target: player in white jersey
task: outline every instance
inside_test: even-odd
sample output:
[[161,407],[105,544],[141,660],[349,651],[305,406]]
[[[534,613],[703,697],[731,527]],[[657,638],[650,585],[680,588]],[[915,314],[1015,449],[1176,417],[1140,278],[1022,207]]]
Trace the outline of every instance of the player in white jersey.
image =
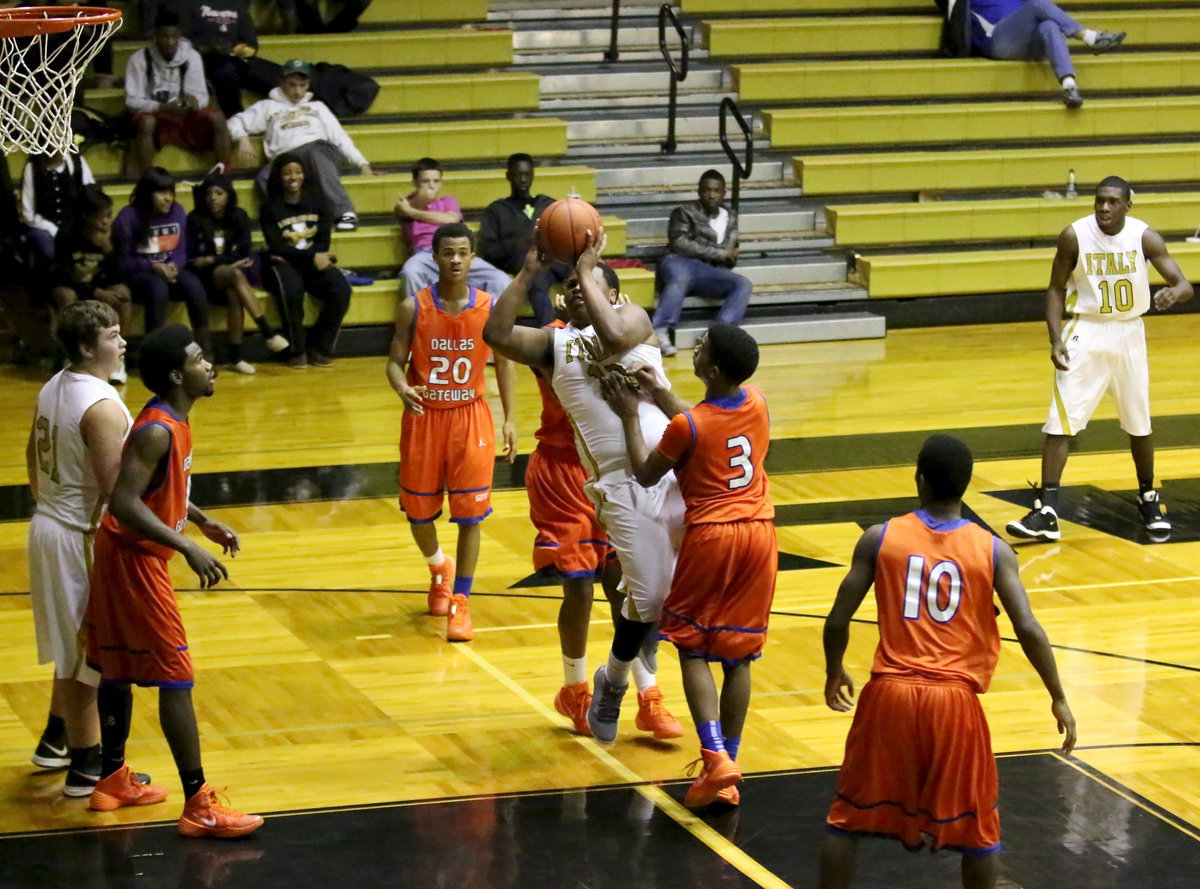
[[32,602],[40,663],[55,662],[55,675],[48,722],[31,761],[44,768],[69,767],[64,792],[70,796],[88,796],[99,776],[99,723],[96,708],[97,674],[85,664],[79,634],[88,600],[92,539],[120,466],[122,446],[132,420],[117,391],[107,382],[124,361],[125,346],[113,308],[91,299],[66,307],[58,321],[57,334],[70,362],[41,389],[26,451],[28,478],[37,505],[29,528],[28,555]]
[[[607,664],[596,671],[588,724],[598,741],[615,741],[621,701],[627,689],[631,669],[639,692],[638,728],[654,731],[657,738],[680,737],[683,727],[660,706],[648,711],[644,693],[656,685],[651,666],[637,655],[647,641],[656,638],[661,605],[669,589],[678,543],[682,534],[684,508],[673,473],[646,490],[633,479],[620,419],[609,409],[601,394],[600,378],[634,364],[650,364],[665,383],[657,341],[645,310],[634,305],[613,306],[619,290],[606,284],[600,259],[604,237],[580,257],[565,300],[570,324],[560,330],[526,328],[515,325],[518,310],[527,297],[529,285],[544,266],[532,250],[524,267],[495,305],[484,330],[484,339],[497,353],[543,371],[572,422],[581,459],[590,474],[586,489],[622,563],[624,599]],[[647,398],[639,407],[643,433],[651,445],[657,442],[669,419]]]
[[[1046,317],[1055,376],[1042,453],[1041,481],[1032,511],[1006,527],[1010,534],[1027,539],[1060,540],[1057,512],[1059,486],[1071,439],[1084,429],[1104,394],[1111,389],[1117,403],[1120,425],[1128,435],[1139,488],[1138,506],[1144,526],[1154,540],[1164,539],[1172,529],[1154,485],[1154,456],[1149,408],[1149,377],[1142,315],[1153,307],[1162,310],[1193,297],[1193,288],[1168,252],[1162,237],[1143,222],[1126,215],[1132,205],[1130,185],[1120,177],[1110,176],[1101,181],[1096,190],[1094,213],[1077,221],[1060,233],[1048,291]],[[1148,263],[1152,264],[1167,283],[1151,300]]]

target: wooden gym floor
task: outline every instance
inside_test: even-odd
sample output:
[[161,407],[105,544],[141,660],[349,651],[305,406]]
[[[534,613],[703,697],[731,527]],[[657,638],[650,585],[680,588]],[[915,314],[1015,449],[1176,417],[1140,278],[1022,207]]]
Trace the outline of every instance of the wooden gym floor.
[[[561,678],[555,623],[559,591],[530,576],[531,528],[519,472],[501,466],[475,586],[473,643],[444,643],[442,621],[423,615],[426,572],[393,501],[400,408],[384,379],[382,358],[340,360],[331,372],[260,365],[257,377],[219,376],[216,396],[194,410],[195,499],[241,532],[243,547],[226,585],[201,594],[180,558],[173,569],[198,671],[196,697],[208,776],[246,810],[277,814],[253,839],[230,844],[183,841],[172,831],[180,796],[151,693],[137,693],[129,759],[173,790],[165,805],[100,815],[60,795],[62,773],[40,773],[27,762],[45,718],[49,669],[37,666],[28,594],[23,447],[40,378],[21,368],[0,370],[0,886],[325,886],[353,875],[361,885],[496,886],[808,886],[815,882],[815,849],[850,719],[822,704],[821,624],[862,526],[913,505],[913,459],[926,433],[954,431],[970,443],[978,460],[967,503],[977,520],[998,531],[1028,508],[1051,374],[1042,324],[895,331],[882,341],[766,347],[757,380],[771,403],[774,439],[770,462],[780,536],[781,568],[768,648],[754,668],[754,697],[740,758],[747,775],[740,812],[705,822],[679,806],[695,747],[673,653],[663,649],[659,676],[669,705],[689,731],[677,744],[640,738],[627,705],[618,743],[607,749],[572,734],[550,705]],[[1194,372],[1200,315],[1148,318],[1159,477],[1176,532],[1167,544],[1146,541],[1137,525],[1131,462],[1107,402],[1068,462],[1062,542],[1017,546],[1031,600],[1053,643],[1079,725],[1078,753],[1062,760],[1044,692],[1008,629],[997,677],[984,701],[1001,765],[1006,878],[1019,887],[1192,887],[1200,862],[1200,425]],[[858,887],[955,886],[955,856],[908,856],[886,842],[862,846]],[[853,631],[848,664],[861,685],[877,641],[869,603]],[[533,379],[521,374],[518,424],[524,454],[532,448],[538,405]],[[686,353],[666,363],[684,397],[700,397]],[[599,664],[610,639],[603,608],[595,608],[589,658]],[[147,394],[131,382],[126,398],[135,413]]]

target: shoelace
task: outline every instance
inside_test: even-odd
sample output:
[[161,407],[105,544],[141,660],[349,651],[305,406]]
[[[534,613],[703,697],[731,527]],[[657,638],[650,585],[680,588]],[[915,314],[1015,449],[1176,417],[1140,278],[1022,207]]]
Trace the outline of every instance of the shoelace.
[[699,766],[702,772],[705,765],[703,765],[704,761],[703,757],[699,757],[688,764],[685,769],[685,773],[687,777],[693,777],[698,766]]

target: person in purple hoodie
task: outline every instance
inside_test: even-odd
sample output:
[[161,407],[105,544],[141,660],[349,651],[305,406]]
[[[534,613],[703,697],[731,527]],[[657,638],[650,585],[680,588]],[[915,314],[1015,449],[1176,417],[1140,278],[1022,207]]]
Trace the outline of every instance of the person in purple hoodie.
[[208,317],[209,307],[205,288],[198,278],[186,268],[186,211],[175,199],[175,182],[171,174],[161,167],[150,167],[137,181],[128,205],[119,212],[114,222],[112,238],[119,272],[129,287],[134,301],[145,307],[145,329],[147,333],[166,323],[169,300],[185,302],[196,341],[208,356],[212,355]]

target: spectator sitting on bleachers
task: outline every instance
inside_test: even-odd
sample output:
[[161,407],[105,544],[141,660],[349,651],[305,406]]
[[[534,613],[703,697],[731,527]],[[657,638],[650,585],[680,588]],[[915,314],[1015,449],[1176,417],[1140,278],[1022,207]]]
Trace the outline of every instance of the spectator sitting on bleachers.
[[[79,300],[93,299],[107,304],[115,310],[122,330],[129,330],[132,304],[130,290],[121,280],[112,240],[113,213],[111,199],[99,185],[93,184],[82,187],[73,210],[74,220],[60,227],[55,242],[55,261],[50,277],[51,297],[58,312]],[[127,382],[124,361],[110,379],[113,384]]]
[[188,266],[204,286],[210,301],[227,306],[228,366],[237,373],[254,374],[256,369],[243,358],[244,313],[248,312],[261,332],[268,351],[279,352],[288,348],[289,342],[277,332],[265,317],[253,288],[259,278],[256,259],[251,248],[251,223],[246,211],[240,207],[232,181],[221,173],[211,173],[193,190],[194,208],[187,218],[187,246]]
[[[442,176],[440,164],[432,158],[420,158],[413,167],[413,191],[407,196],[399,195],[394,208],[406,244],[411,254],[402,267],[407,297],[413,297],[419,291],[436,283],[439,277],[438,267],[433,257],[432,246],[434,233],[440,225],[462,222],[463,218],[459,203],[453,195],[440,195]],[[468,285],[498,297],[507,287],[511,280],[508,275],[480,257],[475,255],[468,273]]]
[[138,180],[128,205],[119,212],[113,225],[112,240],[121,277],[129,286],[134,301],[145,307],[145,332],[151,332],[166,323],[170,300],[184,301],[196,341],[211,362],[212,356],[207,297],[202,283],[186,267],[186,211],[175,199],[175,179],[162,167],[151,167]]
[[1068,108],[1082,107],[1083,100],[1077,85],[1066,38],[1081,40],[1095,53],[1101,53],[1118,46],[1126,36],[1124,32],[1115,33],[1086,29],[1050,0],[971,0],[972,45],[976,53],[997,60],[1048,60],[1062,86],[1062,100]]
[[243,110],[241,90],[254,82],[247,74],[247,60],[257,54],[258,42],[257,30],[245,0],[188,0],[182,17],[186,34],[203,60],[205,76],[211,84],[216,102],[226,117],[232,117]]
[[[506,178],[511,187],[510,195],[492,202],[484,211],[477,239],[477,256],[510,275],[515,275],[521,270],[533,241],[535,225],[542,213],[555,199],[543,194],[533,195],[531,191],[534,179],[534,159],[526,153],[514,153],[507,159]],[[531,282],[528,298],[539,326],[554,321],[554,312],[549,296],[549,288],[568,277],[569,271],[565,265],[546,269]]]
[[[266,288],[275,296],[291,348],[288,366],[304,370],[309,364],[323,368],[330,367],[342,321],[349,307],[352,291],[345,277],[336,266],[336,257],[331,253],[332,217],[319,188],[300,154],[284,153],[275,158],[270,168],[268,183],[268,201],[261,207],[260,220],[268,258],[263,270]],[[306,291],[323,304],[308,339],[304,326],[304,296]]]
[[359,18],[370,4],[372,0],[340,0],[339,4],[340,8],[328,22],[324,21],[321,13],[319,0],[279,0],[278,6],[284,22],[284,28],[289,33],[343,33],[351,31],[357,27]]
[[34,262],[49,264],[53,259],[55,254],[55,240],[60,228],[74,219],[78,202],[84,186],[94,183],[93,175],[83,155],[61,154],[36,154],[27,158],[22,175],[20,205],[27,243]]
[[191,151],[213,150],[218,160],[227,161],[232,148],[225,117],[218,108],[210,108],[203,62],[199,54],[182,35],[179,16],[169,8],[158,12],[152,43],[131,55],[126,65],[125,80],[126,106],[136,131],[129,155],[130,174],[140,175],[152,166],[156,152],[165,144],[177,144]]
[[736,324],[745,314],[753,286],[747,278],[732,271],[738,259],[738,225],[736,212],[723,206],[726,187],[724,176],[712,168],[701,175],[698,191],[699,201],[678,206],[670,215],[668,229],[668,251],[657,268],[659,299],[652,321],[664,357],[674,355],[677,351],[670,338],[670,331],[680,319],[684,298],[690,294],[724,299],[715,321]]
[[[340,180],[339,161],[343,158],[357,166],[363,175],[373,175],[370,164],[326,105],[313,97],[310,91],[312,68],[308,63],[294,59],[283,63],[280,84],[265,98],[229,120],[231,136],[238,141],[238,156],[249,164],[255,156],[248,135],[263,134],[263,152],[269,163],[285,153],[299,155],[312,171],[335,219],[335,228],[339,231],[354,231],[358,223],[354,206]],[[264,195],[274,164],[268,163],[258,174],[256,184]]]

